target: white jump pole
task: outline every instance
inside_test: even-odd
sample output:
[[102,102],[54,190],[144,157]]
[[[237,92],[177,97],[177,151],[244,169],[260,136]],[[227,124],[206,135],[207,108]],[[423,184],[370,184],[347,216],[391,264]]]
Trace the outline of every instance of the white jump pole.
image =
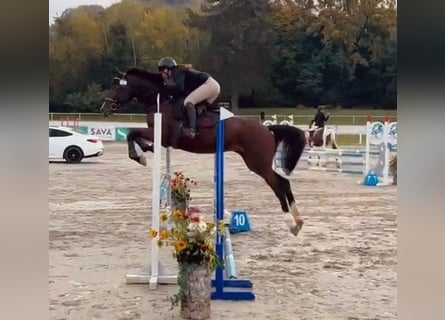
[[389,178],[389,163],[390,157],[389,152],[390,154],[390,149],[388,145],[389,141],[389,123],[388,118],[386,118],[384,123],[383,130],[383,139],[385,151],[384,158],[383,181],[377,184],[377,186],[386,186],[390,185]]
[[166,150],[166,176],[168,179],[168,180],[167,199],[166,204],[169,209],[170,211],[172,207],[171,204],[171,182],[170,184],[171,178],[171,164],[170,151],[170,147],[167,147]]
[[369,116],[366,125],[366,134],[365,153],[365,167],[363,173],[364,178],[369,172],[370,160],[370,138],[369,138],[371,135],[371,120]]
[[[162,144],[161,146],[162,128],[162,113],[159,112],[159,93],[156,101],[158,106],[157,111],[154,115],[154,137],[153,145],[154,151],[152,169],[153,169],[152,184],[152,228],[158,232],[157,237],[153,238],[151,242],[151,273],[144,269],[141,274],[129,274],[126,276],[127,284],[149,284],[150,289],[155,290],[158,284],[177,284],[177,275],[168,275],[160,261],[159,256],[159,247],[157,243],[159,239],[160,219],[160,196],[161,166]],[[169,154],[167,154],[167,168],[169,168],[170,163]]]

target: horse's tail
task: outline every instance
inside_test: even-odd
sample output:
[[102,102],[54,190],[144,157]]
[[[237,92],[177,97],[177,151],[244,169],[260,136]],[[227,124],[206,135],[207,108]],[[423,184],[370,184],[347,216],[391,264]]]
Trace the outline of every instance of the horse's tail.
[[282,155],[282,168],[285,174],[289,176],[296,166],[304,150],[306,144],[306,140],[305,133],[303,130],[293,126],[287,125],[271,125],[267,126],[269,130],[273,132],[275,138],[276,144],[276,149],[281,142],[283,144]]

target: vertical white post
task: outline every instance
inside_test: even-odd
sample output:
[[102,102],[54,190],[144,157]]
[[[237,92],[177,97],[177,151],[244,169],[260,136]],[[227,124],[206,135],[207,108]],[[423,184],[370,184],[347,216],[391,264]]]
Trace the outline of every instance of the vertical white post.
[[[156,238],[152,239],[151,244],[151,267],[145,268],[138,274],[127,274],[126,279],[128,284],[149,284],[150,289],[156,289],[158,284],[177,284],[177,274],[172,275],[166,270],[160,261],[159,252],[159,247],[157,242],[159,238],[160,224],[160,197],[161,167],[162,149],[161,151],[162,129],[162,113],[159,112],[159,94],[158,96],[158,107],[157,111],[154,115],[153,163],[152,166],[153,171],[152,182],[152,228],[156,230],[158,234]],[[167,170],[170,170],[170,163],[169,152],[167,148]],[[169,198],[170,194],[168,194],[167,199]]]
[[171,211],[172,206],[171,205],[171,164],[170,151],[170,147],[167,147],[166,150],[166,175],[168,179],[169,183],[168,184],[167,199],[167,203],[166,201],[167,206]]
[[388,146],[389,140],[389,123],[387,119],[386,119],[384,123],[383,132],[383,139],[385,154],[384,160],[383,177],[383,182],[380,184],[385,186],[389,184],[389,158],[390,150]]
[[159,248],[157,244],[159,237],[159,232],[160,210],[159,206],[160,192],[160,181],[161,177],[160,173],[161,169],[161,132],[162,114],[158,112],[154,114],[154,152],[152,168],[153,168],[152,183],[152,226],[154,230],[158,231],[158,236],[152,239],[151,248],[151,270],[150,289],[156,289],[157,287],[159,272]]
[[369,172],[370,152],[370,145],[371,127],[371,123],[372,122],[368,121],[366,123],[366,134],[365,153],[365,169],[363,173],[363,176],[366,177],[366,176]]

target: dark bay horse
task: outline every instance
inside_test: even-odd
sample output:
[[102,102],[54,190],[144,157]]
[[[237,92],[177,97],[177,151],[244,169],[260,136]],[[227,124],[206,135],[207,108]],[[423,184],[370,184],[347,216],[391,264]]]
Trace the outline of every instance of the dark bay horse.
[[[216,124],[219,119],[219,109],[213,109],[209,106],[197,106],[197,134],[194,140],[182,134],[181,130],[184,120],[184,112],[176,106],[183,104],[168,98],[163,89],[163,79],[159,73],[154,73],[136,68],[132,68],[125,73],[122,78],[114,78],[109,92],[100,110],[107,115],[117,111],[120,107],[135,99],[147,106],[147,128],[131,128],[127,136],[129,157],[142,165],[146,165],[145,157],[136,153],[135,142],[139,145],[144,152],[149,151],[153,152],[154,128],[154,114],[158,108],[162,115],[162,135],[161,142],[163,147],[171,147],[198,154],[211,154],[216,152]],[[225,121],[225,151],[235,152],[241,156],[249,170],[261,176],[270,187],[278,198],[291,233],[296,236],[303,225],[303,221],[297,208],[289,181],[274,171],[272,165],[273,159],[279,144],[283,143],[283,159],[282,167],[285,174],[289,176],[296,166],[305,147],[306,140],[304,131],[296,127],[284,125],[272,125],[267,127],[252,120],[233,116]],[[160,102],[158,107],[157,102],[157,95],[160,94]]]

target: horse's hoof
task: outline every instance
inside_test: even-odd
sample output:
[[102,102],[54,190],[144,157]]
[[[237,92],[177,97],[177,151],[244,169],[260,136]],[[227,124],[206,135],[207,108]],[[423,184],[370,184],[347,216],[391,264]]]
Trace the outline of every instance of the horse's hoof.
[[295,236],[297,236],[299,232],[302,228],[303,224],[303,220],[298,220],[297,222],[296,220],[296,224],[295,226],[290,228],[290,233],[291,233]]
[[297,224],[297,226],[292,227],[289,229],[290,233],[294,235],[295,236],[297,236],[300,230],[301,230],[301,226],[300,228]]
[[139,161],[138,161],[141,165],[146,166],[147,166],[147,160],[145,156],[141,155],[140,157],[139,155]]

